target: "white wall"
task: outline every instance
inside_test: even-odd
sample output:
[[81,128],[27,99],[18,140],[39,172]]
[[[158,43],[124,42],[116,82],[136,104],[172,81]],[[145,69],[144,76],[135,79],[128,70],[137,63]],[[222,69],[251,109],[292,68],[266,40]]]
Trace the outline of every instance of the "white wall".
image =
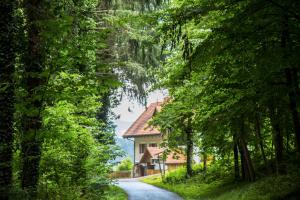
[[141,158],[144,155],[139,153],[139,144],[147,144],[147,148],[148,147],[150,143],[157,143],[157,147],[159,147],[159,144],[162,143],[162,137],[159,135],[155,135],[157,136],[145,136],[137,137],[133,140],[135,140],[135,161],[138,162],[139,162]]

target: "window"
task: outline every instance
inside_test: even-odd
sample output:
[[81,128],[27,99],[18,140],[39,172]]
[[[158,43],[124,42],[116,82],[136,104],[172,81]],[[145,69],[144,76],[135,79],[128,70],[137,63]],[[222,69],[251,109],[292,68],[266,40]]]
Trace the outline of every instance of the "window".
[[151,143],[150,142],[149,147],[157,147],[157,144],[155,143]]
[[146,148],[146,144],[139,144],[139,152],[140,154],[144,153]]
[[157,159],[152,159],[152,164],[159,163],[159,160]]

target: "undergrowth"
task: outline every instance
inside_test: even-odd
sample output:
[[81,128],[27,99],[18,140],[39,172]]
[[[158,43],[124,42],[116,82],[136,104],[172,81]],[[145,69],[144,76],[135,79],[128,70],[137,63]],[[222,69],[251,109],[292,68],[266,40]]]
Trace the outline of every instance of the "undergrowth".
[[174,192],[178,194],[186,200],[236,200],[273,200],[285,199],[294,200],[299,199],[300,195],[300,172],[298,168],[287,173],[289,174],[276,176],[274,175],[263,177],[254,182],[243,182],[234,180],[232,174],[228,171],[222,171],[220,167],[215,167],[212,165],[205,173],[198,169],[193,177],[189,179],[186,179],[184,168],[180,168],[175,171],[168,173],[163,181],[160,176],[155,176],[144,178],[142,181]]

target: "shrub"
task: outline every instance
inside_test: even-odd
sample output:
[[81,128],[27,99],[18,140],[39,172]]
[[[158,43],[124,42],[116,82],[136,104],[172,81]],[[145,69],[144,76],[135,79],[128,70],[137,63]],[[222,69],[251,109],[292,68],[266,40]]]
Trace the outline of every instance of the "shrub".
[[164,181],[170,183],[174,184],[177,183],[181,183],[185,181],[186,177],[186,169],[185,167],[181,167],[179,168],[174,171],[169,172],[166,176]]
[[133,165],[133,164],[130,158],[127,158],[121,161],[121,162],[117,167],[117,171],[128,171],[132,169]]

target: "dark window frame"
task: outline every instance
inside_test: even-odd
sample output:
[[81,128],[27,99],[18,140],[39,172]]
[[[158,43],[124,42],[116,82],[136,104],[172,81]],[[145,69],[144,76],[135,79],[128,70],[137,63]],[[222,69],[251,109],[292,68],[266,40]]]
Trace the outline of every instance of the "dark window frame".
[[147,144],[143,143],[144,144],[139,144],[139,152],[140,154],[144,153],[146,148],[147,148]]
[[149,147],[157,147],[158,146],[157,143],[151,143],[150,142]]

